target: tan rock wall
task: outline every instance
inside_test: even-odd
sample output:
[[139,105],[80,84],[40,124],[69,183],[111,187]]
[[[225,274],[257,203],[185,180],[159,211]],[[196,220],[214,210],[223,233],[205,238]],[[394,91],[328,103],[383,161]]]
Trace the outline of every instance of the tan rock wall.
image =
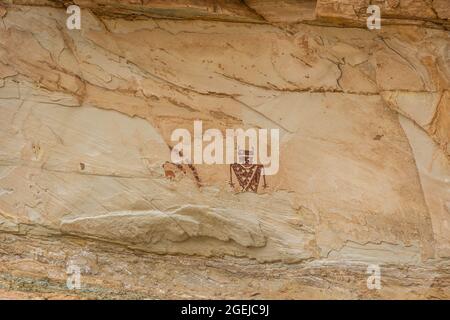
[[[290,274],[318,267],[326,279],[333,268],[364,275],[364,263],[390,265],[393,279],[407,267],[424,280],[418,287],[418,296],[408,295],[407,282],[389,284],[380,297],[449,297],[446,289],[450,251],[450,178],[449,157],[450,63],[447,7],[440,2],[400,1],[382,7],[389,17],[402,22],[387,21],[380,31],[352,27],[366,24],[363,9],[369,1],[288,1],[277,9],[272,1],[220,2],[184,2],[150,1],[141,6],[127,1],[93,2],[75,1],[82,9],[82,30],[68,30],[65,26],[67,14],[58,2],[5,1],[0,26],[0,234],[10,241],[0,246],[5,267],[1,271],[14,283],[29,270],[35,279],[44,275],[48,260],[64,265],[77,250],[90,242],[93,258],[119,263],[139,255],[181,255],[185,261],[214,261],[225,270],[232,268],[227,259],[242,258],[231,265],[251,264],[249,273],[242,272],[242,279],[258,279],[259,272],[278,272],[287,282]],[[195,165],[195,170],[174,168],[174,179],[167,179],[162,165],[170,160],[171,132],[178,127],[192,130],[193,120],[201,119],[205,128],[275,128],[281,130],[280,171],[268,179],[269,188],[258,193],[237,193],[228,186],[228,165]],[[48,259],[15,271],[13,252],[25,250],[26,239],[34,239]],[[320,283],[312,282],[287,289],[286,297],[300,297],[295,290],[305,285],[313,297],[340,297],[340,285],[319,294]],[[137,282],[141,267],[137,267],[129,274],[117,270],[117,280],[128,283],[127,293],[159,294],[141,290]],[[55,252],[69,245],[71,253],[49,259],[52,246]],[[276,293],[277,281],[270,279],[265,297]],[[95,243],[110,243],[109,254],[103,255]],[[363,297],[367,290],[361,287],[356,295],[343,295],[352,298]],[[205,291],[205,297],[219,296],[212,288]],[[420,273],[421,268],[430,269],[431,279]],[[188,289],[179,283],[178,298]],[[163,291],[175,288],[164,279]],[[226,292],[236,292],[235,286],[226,286]]]

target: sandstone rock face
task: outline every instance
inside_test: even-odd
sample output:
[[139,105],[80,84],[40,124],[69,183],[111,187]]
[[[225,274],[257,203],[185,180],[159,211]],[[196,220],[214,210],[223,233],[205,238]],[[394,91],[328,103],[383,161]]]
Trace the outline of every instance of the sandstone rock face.
[[[450,298],[450,6],[448,0],[422,1],[309,0],[269,1],[73,1],[81,7],[81,30],[68,30],[65,1],[0,1],[0,297],[31,298]],[[162,165],[171,161],[172,131],[178,128],[193,130],[193,120],[202,120],[204,129],[266,128],[280,130],[280,171],[267,178],[269,187],[256,193],[239,193],[228,187],[229,166],[200,164],[181,168],[174,166],[169,177]],[[380,4],[383,18],[380,31],[365,28],[367,5]],[[81,290],[70,290],[66,287],[67,265],[73,263],[83,267]],[[381,290],[369,290],[366,284],[368,264],[381,267]]]

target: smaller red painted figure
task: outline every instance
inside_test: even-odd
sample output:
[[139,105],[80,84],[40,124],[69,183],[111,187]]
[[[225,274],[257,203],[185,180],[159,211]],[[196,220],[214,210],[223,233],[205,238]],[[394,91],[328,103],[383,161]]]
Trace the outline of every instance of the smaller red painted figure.
[[235,163],[230,165],[230,186],[234,187],[232,176],[233,176],[233,171],[238,181],[241,188],[241,192],[245,192],[250,191],[256,193],[258,189],[261,173],[263,174],[263,188],[265,189],[267,186],[265,178],[264,170],[264,166],[260,164],[253,164],[253,151],[245,150],[239,150],[239,163]]

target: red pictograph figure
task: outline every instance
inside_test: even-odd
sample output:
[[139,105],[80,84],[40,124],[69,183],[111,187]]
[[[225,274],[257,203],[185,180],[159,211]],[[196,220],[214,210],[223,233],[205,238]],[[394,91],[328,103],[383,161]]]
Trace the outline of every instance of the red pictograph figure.
[[249,191],[257,193],[261,175],[262,172],[263,178],[263,189],[267,188],[264,171],[264,166],[260,164],[252,164],[253,152],[248,150],[242,151],[241,149],[239,152],[240,163],[235,163],[230,165],[230,186],[234,187],[234,185],[232,177],[234,172],[235,175],[241,188],[241,192],[245,192]]

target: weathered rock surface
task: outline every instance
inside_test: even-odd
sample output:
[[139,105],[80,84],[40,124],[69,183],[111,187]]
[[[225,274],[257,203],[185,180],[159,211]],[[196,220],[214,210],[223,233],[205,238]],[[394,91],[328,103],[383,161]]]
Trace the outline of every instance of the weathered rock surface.
[[[447,0],[423,1],[308,0],[272,1],[73,1],[82,7],[82,30],[67,30],[65,1],[0,1],[0,297],[127,298],[450,298],[450,63],[449,4]],[[175,179],[167,179],[162,165],[170,160],[171,134],[175,128],[191,129],[195,119],[202,119],[205,128],[277,128],[281,131],[280,172],[268,178],[269,188],[258,193],[236,193],[228,187],[228,165],[200,165],[182,170],[174,168]],[[85,267],[81,292],[66,289],[66,265],[71,262]],[[384,16],[382,30],[365,30],[368,3],[380,4]],[[372,291],[366,288],[367,264],[381,265],[383,289]]]

